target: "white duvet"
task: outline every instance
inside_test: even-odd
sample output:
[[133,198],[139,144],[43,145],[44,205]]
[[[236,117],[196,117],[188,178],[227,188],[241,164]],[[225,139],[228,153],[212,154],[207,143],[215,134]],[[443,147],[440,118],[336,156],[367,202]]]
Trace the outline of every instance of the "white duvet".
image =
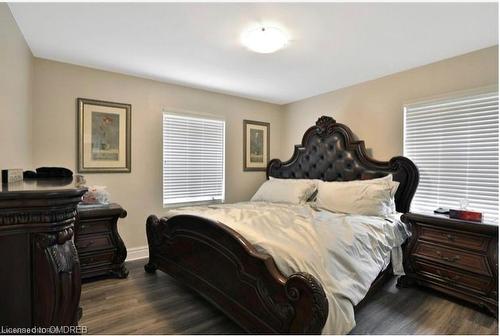
[[168,211],[167,217],[182,214],[191,214],[218,221],[230,227],[241,234],[260,251],[271,255],[280,271],[287,276],[300,271],[310,273],[321,282],[329,301],[329,315],[322,334],[346,334],[355,326],[354,306],[363,299],[375,278],[388,264],[392,255],[393,266],[396,274],[402,274],[400,246],[407,237],[407,231],[397,215],[387,218],[368,216],[339,214],[317,209],[310,205],[294,205],[279,203],[255,202],[191,207],[185,207]]

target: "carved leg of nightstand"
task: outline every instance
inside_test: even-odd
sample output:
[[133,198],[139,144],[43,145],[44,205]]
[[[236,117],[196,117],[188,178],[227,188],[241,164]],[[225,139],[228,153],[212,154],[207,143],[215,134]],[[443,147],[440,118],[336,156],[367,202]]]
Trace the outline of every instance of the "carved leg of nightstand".
[[407,288],[415,285],[416,283],[415,279],[412,277],[407,275],[403,275],[398,278],[396,286],[398,287],[396,288]]
[[151,262],[148,262],[144,267],[145,271],[148,273],[155,273],[155,272],[157,269],[157,265]]
[[496,306],[490,306],[487,308],[490,313],[498,320],[498,307]]
[[123,265],[121,267],[117,269],[112,271],[112,274],[117,277],[123,279],[128,277],[129,272],[127,268]]
[[485,302],[484,302],[480,304],[480,307],[488,313],[492,315],[498,320],[498,306]]

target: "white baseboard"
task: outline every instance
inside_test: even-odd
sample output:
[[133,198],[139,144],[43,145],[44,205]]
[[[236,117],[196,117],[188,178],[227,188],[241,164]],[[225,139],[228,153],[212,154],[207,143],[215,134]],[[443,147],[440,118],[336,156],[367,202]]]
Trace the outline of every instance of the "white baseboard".
[[135,260],[147,258],[149,256],[148,245],[144,246],[132,248],[127,249],[127,256],[126,261],[130,261]]

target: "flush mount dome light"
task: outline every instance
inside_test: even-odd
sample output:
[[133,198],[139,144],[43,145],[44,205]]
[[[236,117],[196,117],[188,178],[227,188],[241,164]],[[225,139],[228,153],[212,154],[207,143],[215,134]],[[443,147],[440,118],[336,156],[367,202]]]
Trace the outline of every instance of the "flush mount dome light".
[[287,35],[281,30],[277,28],[273,27],[265,27],[261,26],[259,27],[250,29],[244,32],[241,37],[241,41],[244,46],[253,51],[259,53],[273,53],[287,45],[289,39]]

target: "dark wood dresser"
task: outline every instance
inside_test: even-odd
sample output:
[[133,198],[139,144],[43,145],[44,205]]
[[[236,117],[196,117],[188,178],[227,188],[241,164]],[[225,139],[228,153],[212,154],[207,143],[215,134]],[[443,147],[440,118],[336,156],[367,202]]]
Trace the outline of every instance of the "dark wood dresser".
[[406,276],[400,278],[398,284],[402,286],[416,284],[429,287],[485,308],[498,317],[498,225],[451,219],[446,216],[438,215],[425,215],[410,213],[403,215],[403,220],[411,225],[412,235],[405,249],[405,270]]
[[126,248],[118,232],[117,225],[118,219],[126,217],[127,213],[120,205],[116,204],[103,205],[105,206],[94,207],[78,206],[78,220],[76,225],[75,242],[80,257],[81,271],[81,277],[86,280],[100,276],[112,276],[123,278],[128,277],[128,271],[124,265],[127,254]]
[[87,188],[75,188],[70,180],[51,180],[22,181],[14,184],[2,184],[0,195],[0,327],[31,327],[76,326],[78,321],[81,286],[79,259],[73,241],[74,226],[77,206]]

